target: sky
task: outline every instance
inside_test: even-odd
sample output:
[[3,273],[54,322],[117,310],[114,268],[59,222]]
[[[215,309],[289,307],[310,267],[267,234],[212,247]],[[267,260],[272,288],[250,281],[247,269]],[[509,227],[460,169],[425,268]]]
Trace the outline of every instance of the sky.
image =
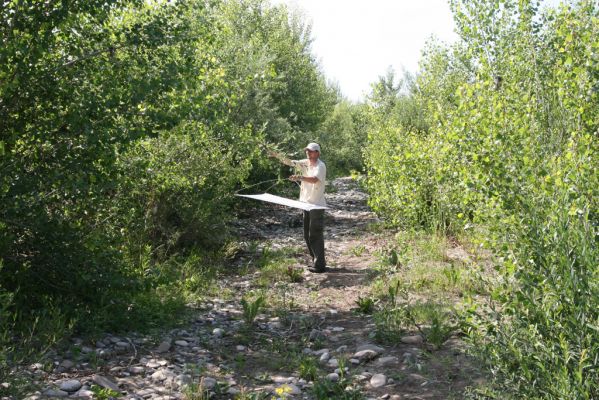
[[[370,91],[370,85],[386,74],[389,68],[393,69],[397,75],[401,76],[404,70],[413,73],[417,72],[421,51],[432,35],[445,44],[451,44],[458,40],[448,0],[269,0],[273,4],[285,3],[292,10],[302,12],[306,21],[312,25],[312,50],[328,79],[338,84],[344,96],[353,101],[361,101]],[[557,7],[561,0],[542,0],[544,6]]]
[[272,4],[286,3],[290,9],[302,12],[306,22],[311,23],[313,40],[312,50],[328,79],[338,84],[344,96],[353,101],[358,101],[370,92],[370,84],[376,81],[391,68],[400,76],[404,70],[416,73],[421,51],[432,35],[447,44],[457,41],[457,36],[454,31],[454,23],[447,0],[271,0]]

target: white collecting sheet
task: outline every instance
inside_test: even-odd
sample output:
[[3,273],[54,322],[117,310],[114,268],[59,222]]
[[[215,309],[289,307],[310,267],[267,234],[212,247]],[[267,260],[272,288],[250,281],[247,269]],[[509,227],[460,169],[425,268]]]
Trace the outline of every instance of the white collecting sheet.
[[245,195],[237,194],[237,196],[250,198],[263,201],[282,205],[301,209],[307,211],[319,209],[329,209],[325,206],[321,206],[299,201],[293,200],[278,196],[266,193],[261,194],[251,195]]

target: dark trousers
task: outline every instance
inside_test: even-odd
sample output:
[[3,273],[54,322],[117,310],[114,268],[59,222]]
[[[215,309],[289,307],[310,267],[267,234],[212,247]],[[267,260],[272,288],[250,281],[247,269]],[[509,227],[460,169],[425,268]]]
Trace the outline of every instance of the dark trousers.
[[320,209],[318,210],[304,211],[303,216],[304,238],[311,256],[312,256],[314,263],[314,268],[319,269],[325,269],[326,265],[324,246],[324,210]]

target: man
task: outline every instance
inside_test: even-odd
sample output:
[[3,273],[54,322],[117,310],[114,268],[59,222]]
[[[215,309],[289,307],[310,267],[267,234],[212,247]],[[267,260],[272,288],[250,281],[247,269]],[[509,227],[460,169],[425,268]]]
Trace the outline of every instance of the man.
[[[316,143],[310,143],[304,148],[307,158],[302,160],[289,160],[274,152],[269,152],[269,155],[278,159],[284,164],[295,167],[301,171],[302,175],[293,175],[289,177],[290,180],[301,182],[300,191],[300,201],[321,206],[326,206],[326,202],[324,194],[326,175],[326,166],[320,158],[320,145]],[[303,217],[304,237],[310,254],[313,260],[313,266],[309,267],[308,270],[315,273],[321,273],[326,271],[326,265],[324,247],[324,209],[316,209],[318,210],[303,211]]]

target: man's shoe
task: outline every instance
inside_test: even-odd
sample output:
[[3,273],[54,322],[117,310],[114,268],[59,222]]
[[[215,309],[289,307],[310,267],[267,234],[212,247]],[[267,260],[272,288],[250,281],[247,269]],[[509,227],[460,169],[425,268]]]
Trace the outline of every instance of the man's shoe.
[[309,267],[308,270],[309,271],[313,273],[322,273],[326,272],[326,268],[323,268]]

